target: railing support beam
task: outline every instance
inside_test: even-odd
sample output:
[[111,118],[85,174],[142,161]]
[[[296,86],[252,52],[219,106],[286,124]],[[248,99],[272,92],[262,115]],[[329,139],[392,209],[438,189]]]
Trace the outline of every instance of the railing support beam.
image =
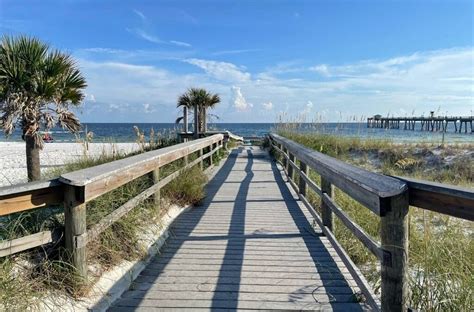
[[[200,167],[202,171],[204,168],[204,164],[203,159],[201,159],[200,163]],[[200,149],[199,152],[199,157],[202,157],[204,153],[203,149]]]
[[[299,193],[306,197],[307,191],[307,185],[305,180],[300,176],[299,179]],[[301,172],[307,175],[308,175],[308,168],[306,164],[304,162],[300,161],[300,168]]]
[[[154,184],[158,183],[160,179],[160,168],[158,167],[150,173],[150,177],[153,183]],[[157,190],[152,196],[153,203],[158,206],[158,209],[160,209],[159,204],[160,206],[160,199],[161,197],[160,190]]]
[[[323,223],[330,231],[333,231],[333,215],[332,211],[323,200],[321,196],[321,215]],[[326,193],[329,197],[333,197],[333,187],[331,183],[322,176],[321,177],[321,190],[323,194]]]
[[87,262],[86,247],[80,239],[82,235],[86,233],[86,205],[84,201],[84,188],[66,185],[64,187],[64,202],[65,224],[65,245],[71,265],[76,269],[78,275],[83,279],[87,279]]
[[381,268],[381,297],[382,311],[405,311],[407,306],[408,292],[407,274],[408,262],[408,217],[409,204],[408,191],[389,199],[389,206],[385,215],[381,217],[381,246],[384,251],[385,256]]
[[[294,170],[292,165],[291,165],[289,161],[287,164],[288,176],[289,179],[294,181]],[[289,151],[288,156],[289,154],[289,160],[294,163],[295,161],[295,156],[291,153]]]

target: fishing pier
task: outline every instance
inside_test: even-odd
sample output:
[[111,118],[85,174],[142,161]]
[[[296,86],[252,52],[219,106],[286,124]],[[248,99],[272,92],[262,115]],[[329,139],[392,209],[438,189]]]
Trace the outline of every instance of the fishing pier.
[[453,123],[454,132],[459,133],[470,133],[474,132],[473,124],[474,118],[473,116],[459,117],[453,116],[449,116],[412,117],[383,117],[380,115],[375,115],[375,116],[367,118],[367,128],[393,129],[416,130],[417,126],[420,131],[443,132],[448,131],[449,124]]
[[[217,167],[207,186],[207,196],[200,205],[186,210],[172,222],[169,237],[158,253],[136,277],[131,288],[127,289],[109,307],[110,311],[147,311],[159,309],[180,310],[191,309],[208,310],[263,309],[345,311],[405,311],[408,303],[408,212],[411,206],[474,221],[474,193],[471,189],[373,173],[315,151],[276,134],[269,134],[266,139],[270,149],[257,146],[239,146],[230,151]],[[45,231],[0,243],[0,257],[44,246],[61,246],[68,250],[70,263],[83,278],[88,278],[87,256],[89,244],[100,237],[101,233],[149,198],[160,206],[160,189],[180,175],[183,169],[198,166],[206,170],[212,167],[212,158],[224,149],[224,135],[219,133],[89,168],[67,173],[56,179],[0,188],[0,216],[54,206],[64,208],[64,226],[54,231]],[[335,217],[339,219],[380,262],[381,296],[376,296],[364,277],[334,235]],[[87,225],[88,202],[143,176],[147,176],[154,181],[152,186],[128,201],[94,225]],[[334,192],[336,187],[361,204],[361,209],[367,209],[380,218],[380,240],[370,236],[343,211]],[[161,168],[176,161],[184,163],[183,167],[165,176]]]

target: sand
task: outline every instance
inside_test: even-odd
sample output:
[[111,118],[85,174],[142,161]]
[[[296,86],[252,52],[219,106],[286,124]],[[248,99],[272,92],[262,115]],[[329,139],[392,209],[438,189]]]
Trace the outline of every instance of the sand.
[[[27,182],[27,174],[26,163],[25,146],[25,142],[0,142],[0,186],[7,186],[15,184]],[[64,165],[84,157],[84,146],[80,143],[47,143],[44,148],[40,153],[40,159],[42,174],[50,168]],[[129,153],[139,149],[138,143],[91,143],[89,146],[89,151],[88,155],[92,157],[106,153],[110,154],[114,151],[121,153]]]

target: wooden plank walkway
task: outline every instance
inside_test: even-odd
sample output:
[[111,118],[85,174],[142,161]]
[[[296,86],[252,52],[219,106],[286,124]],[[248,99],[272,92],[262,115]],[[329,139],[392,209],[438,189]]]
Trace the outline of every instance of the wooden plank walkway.
[[134,282],[133,286],[111,307],[110,311],[197,310],[210,310],[261,309],[358,311],[369,310],[367,306],[357,303],[356,294],[360,291],[328,240],[314,229],[311,215],[288,187],[280,171],[265,151],[255,147],[245,147],[234,151],[206,188],[208,195],[203,205],[181,215],[174,223],[171,237],[163,249]]

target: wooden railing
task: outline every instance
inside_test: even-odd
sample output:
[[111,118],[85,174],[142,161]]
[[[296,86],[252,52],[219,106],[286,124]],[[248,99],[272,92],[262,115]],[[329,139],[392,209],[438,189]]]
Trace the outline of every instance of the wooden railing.
[[[407,279],[408,251],[408,225],[407,216],[410,205],[464,219],[474,221],[474,190],[405,178],[387,176],[367,171],[318,152],[276,134],[270,134],[269,139],[274,150],[282,156],[281,162],[290,183],[297,192],[301,200],[311,213],[361,287],[371,300],[371,288],[337,241],[333,233],[333,214],[337,216],[362,244],[378,258],[381,264],[381,311],[405,311],[408,295]],[[346,214],[333,198],[333,185],[380,217],[380,243],[370,236]],[[307,196],[308,187],[320,197],[320,215],[309,202]],[[320,186],[310,179],[309,168],[321,177]],[[300,178],[297,186],[293,180],[296,174]],[[379,302],[368,302],[373,305]]]
[[[55,205],[64,207],[65,222],[64,231],[65,246],[69,253],[71,263],[82,277],[87,277],[86,256],[86,249],[87,243],[96,239],[98,235],[146,199],[152,197],[158,205],[160,196],[160,189],[179,176],[182,170],[200,164],[201,169],[206,158],[212,165],[212,156],[223,147],[224,136],[220,133],[212,136],[152,151],[66,174],[57,179],[0,188],[0,217],[19,212],[50,207]],[[153,180],[153,185],[115,210],[89,229],[86,224],[87,202],[145,175],[149,175]],[[0,257],[8,255],[53,242],[60,236],[54,231],[46,231],[0,243]],[[160,168],[179,159],[184,159],[185,163],[184,167],[160,179]],[[200,153],[194,161],[188,161],[188,157],[195,153]]]

